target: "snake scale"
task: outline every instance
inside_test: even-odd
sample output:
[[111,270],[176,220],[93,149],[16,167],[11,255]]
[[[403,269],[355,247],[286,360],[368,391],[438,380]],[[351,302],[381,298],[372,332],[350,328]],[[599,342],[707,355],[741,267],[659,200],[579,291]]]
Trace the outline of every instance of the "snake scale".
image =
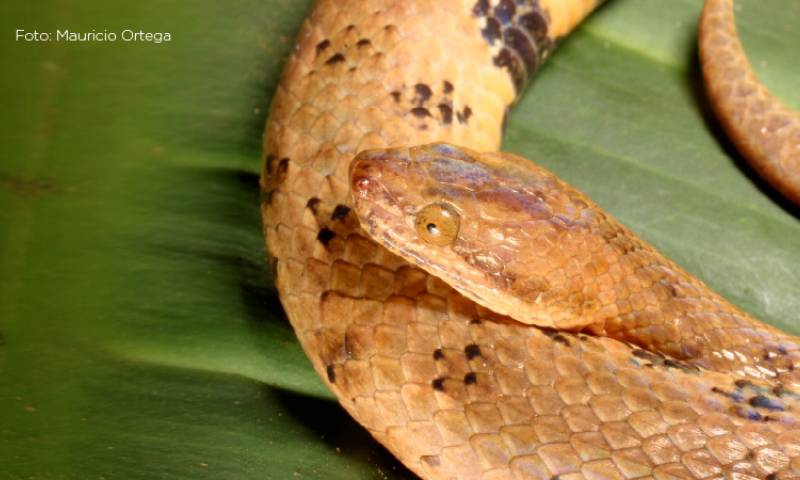
[[[530,162],[498,152],[505,115],[528,80],[556,44],[597,6],[590,0],[319,0],[302,28],[273,101],[266,130],[262,178],[264,229],[282,304],[313,367],[349,413],[418,476],[428,479],[561,479],[800,478],[800,345],[797,340],[749,317],[646,244],[581,193]],[[733,30],[731,0],[709,0],[701,25],[702,58],[716,110],[722,115],[744,98],[752,113],[723,123],[739,147],[784,169],[792,166],[777,146],[760,153],[746,135],[748,129],[779,131],[790,139],[798,130],[792,112],[770,117],[775,100],[753,85],[755,76],[735,73],[735,64],[745,62]],[[754,167],[767,177],[792,178],[771,167]],[[790,197],[794,187],[778,187]]]

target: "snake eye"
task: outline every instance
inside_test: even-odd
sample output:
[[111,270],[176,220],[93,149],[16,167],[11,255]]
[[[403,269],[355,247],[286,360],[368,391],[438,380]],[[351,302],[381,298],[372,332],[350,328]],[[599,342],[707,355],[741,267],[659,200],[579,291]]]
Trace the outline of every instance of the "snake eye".
[[457,236],[460,222],[460,217],[453,207],[446,204],[429,204],[422,209],[416,214],[415,221],[415,226],[418,236],[427,243],[438,246],[444,246],[453,242]]

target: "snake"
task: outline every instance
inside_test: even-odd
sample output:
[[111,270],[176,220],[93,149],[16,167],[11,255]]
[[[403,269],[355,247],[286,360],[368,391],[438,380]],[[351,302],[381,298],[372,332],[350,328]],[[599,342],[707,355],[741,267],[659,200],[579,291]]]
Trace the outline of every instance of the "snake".
[[[302,27],[274,95],[265,131],[261,178],[263,228],[276,286],[286,315],[314,369],[345,410],[417,476],[426,479],[677,479],[724,478],[777,480],[800,477],[800,341],[751,317],[646,243],[575,188],[530,161],[499,150],[506,116],[528,81],[558,45],[599,3],[587,0],[318,0]],[[753,162],[753,167],[788,197],[798,200],[798,118],[758,83],[736,37],[732,0],[707,0],[700,21],[700,54],[710,102],[734,144]]]

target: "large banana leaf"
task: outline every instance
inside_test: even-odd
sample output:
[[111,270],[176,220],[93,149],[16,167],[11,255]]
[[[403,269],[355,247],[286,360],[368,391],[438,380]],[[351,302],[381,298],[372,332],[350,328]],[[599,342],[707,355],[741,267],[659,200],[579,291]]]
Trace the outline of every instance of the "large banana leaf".
[[[258,205],[257,176],[262,126],[279,71],[311,1],[242,0],[231,6],[214,0],[117,2],[56,0],[41,2],[4,2],[0,8],[2,116],[0,170],[0,478],[46,479],[302,478],[306,479],[405,478],[412,477],[339,408],[316,377],[294,339],[265,267]],[[800,225],[796,212],[760,182],[733,151],[705,107],[694,46],[699,0],[612,0],[562,45],[511,115],[505,147],[542,163],[583,189],[632,228],[743,308],[780,327],[800,332]],[[791,106],[799,107],[797,48],[800,43],[800,4],[793,0],[739,0],[739,26],[748,52],[762,79]],[[59,28],[77,31],[134,29],[172,33],[169,43],[15,42],[15,29],[52,32]]]

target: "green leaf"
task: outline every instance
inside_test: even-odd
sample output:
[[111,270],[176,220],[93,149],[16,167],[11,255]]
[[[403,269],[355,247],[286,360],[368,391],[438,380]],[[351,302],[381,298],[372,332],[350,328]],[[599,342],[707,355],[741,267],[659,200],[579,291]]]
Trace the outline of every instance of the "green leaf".
[[[310,6],[310,1],[242,0],[231,6],[208,0],[187,3],[175,0],[116,3],[91,1],[6,3],[0,9],[3,105],[0,171],[0,478],[74,479],[275,478],[336,479],[413,478],[334,402],[305,359],[282,312],[264,260],[257,187],[258,157],[267,107],[292,40]],[[504,147],[541,163],[584,190],[626,224],[735,303],[768,322],[798,333],[800,240],[798,211],[780,200],[740,161],[709,115],[699,78],[694,41],[700,1],[613,0],[598,12],[552,56],[512,114]],[[791,0],[739,0],[739,25],[748,54],[766,84],[790,105],[800,107],[795,49],[800,39],[800,5]],[[14,41],[15,29],[46,31],[170,31],[170,43]]]

